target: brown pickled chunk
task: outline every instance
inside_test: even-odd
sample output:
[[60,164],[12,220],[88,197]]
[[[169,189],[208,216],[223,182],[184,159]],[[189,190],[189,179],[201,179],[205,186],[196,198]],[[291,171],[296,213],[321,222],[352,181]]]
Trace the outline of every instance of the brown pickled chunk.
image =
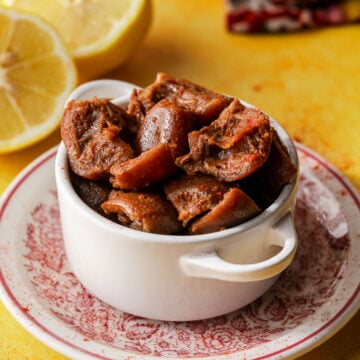
[[222,200],[224,194],[230,187],[226,184],[219,181],[212,177],[204,175],[184,175],[171,181],[164,185],[164,190],[168,198],[179,213],[179,219],[185,227],[191,219],[211,209]]
[[292,162],[286,148],[282,143],[275,129],[272,129],[272,143],[268,159],[260,169],[248,177],[242,180],[241,185],[252,198],[263,208],[265,208],[273,202],[285,184],[289,183],[297,172],[297,168]]
[[137,157],[117,165],[113,166],[110,170],[111,174],[110,181],[114,187],[124,190],[130,190],[134,191],[160,183],[176,173],[177,169],[174,162],[174,159],[170,145],[166,143],[161,143],[153,148],[141,154]]
[[152,84],[141,90],[133,89],[127,112],[107,100],[95,98],[89,101],[73,101],[67,105],[61,123],[61,134],[66,147],[71,167],[74,173],[72,181],[74,189],[88,205],[103,215],[133,229],[155,233],[172,234],[201,234],[217,231],[237,225],[256,215],[274,201],[279,192],[293,177],[297,171],[275,129],[271,127],[269,116],[258,109],[246,107],[238,100],[210,90],[186,80],[174,78],[164,73],[159,73]]
[[158,102],[163,99],[167,99],[192,114],[198,126],[206,125],[218,117],[225,107],[231,103],[232,98],[216,92],[207,89],[201,86],[184,79],[176,79],[164,73],[158,73],[154,83],[142,90],[133,92],[128,109],[129,113],[140,119]]
[[200,234],[209,233],[222,230],[234,226],[238,225],[256,215],[261,211],[252,199],[241,190],[238,188],[231,188],[228,192],[224,194],[223,200],[220,202],[211,210],[206,214],[193,222],[189,228],[189,234]]
[[112,189],[111,185],[106,181],[94,181],[83,178],[70,171],[71,181],[75,191],[82,200],[89,206],[94,210],[102,214],[104,214],[102,210],[101,205],[107,199],[109,194]]
[[147,113],[145,117],[140,123],[138,132],[136,138],[136,147],[138,152],[141,153],[148,150],[161,143],[169,143],[175,157],[181,156],[188,152],[189,148],[188,147],[187,136],[190,131],[193,130],[193,123],[191,115],[188,112],[174,104],[168,100],[164,99],[155,104]]
[[154,233],[165,234],[174,234],[182,229],[181,225],[177,218],[177,213],[170,201],[166,199],[165,195],[161,194],[153,193],[126,192],[113,190],[110,194],[108,200],[102,204],[102,208],[106,214],[116,214],[119,222],[123,225],[137,230]]
[[269,117],[256,108],[245,108],[236,98],[221,114],[218,119],[214,121],[208,126],[204,127],[198,131],[194,131],[189,134],[189,139],[190,153],[176,159],[176,164],[191,174],[199,172],[215,176],[218,180],[230,182],[236,181],[248,176],[262,166],[268,157],[271,145],[271,134]]
[[65,108],[61,121],[61,133],[62,139],[67,149],[71,169],[78,175],[91,180],[102,180],[108,178],[110,168],[114,165],[130,159],[134,157],[134,153],[130,145],[121,138],[122,135],[127,136],[134,124],[134,120],[121,108],[105,99],[97,99],[95,98],[91,100],[75,101],[70,101]]

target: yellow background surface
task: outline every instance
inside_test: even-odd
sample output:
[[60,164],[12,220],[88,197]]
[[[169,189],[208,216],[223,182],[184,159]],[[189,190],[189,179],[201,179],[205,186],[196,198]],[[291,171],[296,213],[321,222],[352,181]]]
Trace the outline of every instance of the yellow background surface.
[[[167,72],[173,76],[186,78],[214,90],[236,96],[260,107],[280,122],[294,138],[317,152],[334,165],[360,190],[360,25],[339,27],[293,34],[269,35],[250,35],[230,34],[225,30],[223,0],[209,0],[183,1],[177,0],[153,0],[153,22],[147,37],[127,64],[103,77],[123,80],[146,86],[153,81],[157,72]],[[41,360],[60,360],[65,358],[43,344],[28,333],[14,320],[0,302],[0,360],[16,359]],[[302,356],[300,360],[360,360],[360,313],[358,312],[338,333],[313,350]],[[0,193],[4,190],[22,168],[39,155],[60,141],[58,130],[43,141],[27,149],[11,154],[0,156]]]

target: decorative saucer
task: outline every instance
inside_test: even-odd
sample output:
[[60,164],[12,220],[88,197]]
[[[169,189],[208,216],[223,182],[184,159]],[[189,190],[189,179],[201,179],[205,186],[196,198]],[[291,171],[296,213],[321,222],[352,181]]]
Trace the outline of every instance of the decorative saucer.
[[297,144],[301,167],[301,173],[295,212],[295,222],[299,238],[299,245],[295,259],[271,289],[263,296],[243,309],[217,318],[193,322],[165,322],[143,319],[115,309],[89,294],[71,272],[64,252],[54,176],[55,147],[37,159],[21,172],[3,195],[0,207],[0,298],[15,318],[33,335],[57,351],[73,359],[138,359],[169,358],[173,359],[200,358],[209,358],[213,360],[250,359],[279,359],[295,357],[317,346],[338,331],[358,310],[360,303],[360,221],[360,198],[357,192],[340,173],[318,155],[302,145]]

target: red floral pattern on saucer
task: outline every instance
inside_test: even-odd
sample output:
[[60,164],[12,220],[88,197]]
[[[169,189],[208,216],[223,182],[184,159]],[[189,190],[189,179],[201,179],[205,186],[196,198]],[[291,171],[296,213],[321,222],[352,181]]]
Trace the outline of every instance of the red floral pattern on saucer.
[[203,321],[189,322],[168,322],[154,321],[137,317],[117,310],[99,300],[87,292],[70,270],[64,251],[56,193],[55,189],[51,189],[46,201],[39,201],[33,208],[26,226],[26,235],[23,240],[25,248],[23,256],[23,265],[38,298],[42,300],[52,314],[67,326],[83,336],[84,341],[94,341],[129,353],[164,357],[185,358],[226,355],[252,348],[259,345],[268,343],[302,325],[312,317],[316,311],[333,298],[336,293],[347,266],[348,253],[351,243],[348,233],[348,223],[335,196],[311,173],[318,164],[307,158],[306,153],[300,152],[303,169],[300,180],[295,213],[295,221],[299,239],[299,246],[295,259],[289,268],[284,272],[276,283],[265,295],[241,310],[219,317]]

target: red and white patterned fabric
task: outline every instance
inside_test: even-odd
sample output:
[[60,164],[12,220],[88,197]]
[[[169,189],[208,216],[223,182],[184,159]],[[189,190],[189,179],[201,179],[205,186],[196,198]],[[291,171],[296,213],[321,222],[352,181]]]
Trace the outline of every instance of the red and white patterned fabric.
[[327,26],[342,25],[360,21],[360,0],[226,0],[226,21],[227,29],[232,32],[276,32],[297,31],[306,29],[319,28]]

